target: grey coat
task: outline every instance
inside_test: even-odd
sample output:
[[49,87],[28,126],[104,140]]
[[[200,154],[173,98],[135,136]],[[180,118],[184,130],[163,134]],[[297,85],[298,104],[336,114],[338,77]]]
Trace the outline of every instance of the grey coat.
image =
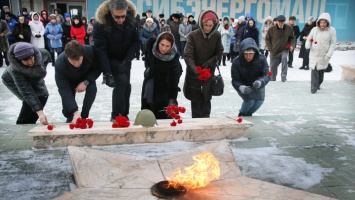
[[45,68],[50,60],[50,55],[48,51],[44,49],[40,49],[34,46],[33,47],[35,51],[34,57],[35,59],[35,63],[33,67],[26,67],[18,60],[14,56],[14,47],[19,43],[16,43],[10,46],[8,57],[9,57],[10,65],[6,69],[2,75],[2,81],[6,87],[22,101],[26,101],[27,104],[31,106],[32,110],[35,112],[43,109],[42,105],[38,98],[38,97],[49,96],[48,91],[44,81],[44,79],[47,73]]
[[[179,26],[179,29],[180,41],[187,41],[187,37],[190,32],[192,31],[192,27],[191,24],[188,23],[186,24],[182,22]],[[185,37],[186,35],[186,39]]]
[[[269,69],[267,61],[264,55],[258,53],[259,50],[255,42],[252,38],[246,38],[241,42],[240,46],[241,50],[241,54],[237,58],[233,60],[233,63],[231,69],[232,84],[234,88],[238,93],[241,98],[245,101],[252,99],[257,100],[264,100],[265,96],[265,87],[271,79],[267,75]],[[243,52],[249,48],[253,48],[256,52],[252,61],[248,62],[244,59]],[[240,85],[250,86],[252,87],[252,92],[248,94],[243,94],[239,89]],[[261,87],[256,89],[251,86],[257,80],[261,81]]]
[[199,29],[192,31],[189,35],[185,49],[184,59],[186,63],[186,73],[184,85],[183,90],[185,97],[189,100],[193,102],[204,102],[208,101],[212,99],[211,88],[211,78],[207,80],[203,81],[199,80],[195,70],[196,66],[205,66],[211,69],[211,74],[213,74],[218,63],[222,56],[223,52],[223,48],[221,40],[221,34],[217,31],[218,27],[218,24],[215,25],[209,34],[204,33],[202,25],[201,17],[206,13],[202,12],[199,17]]
[[9,28],[6,21],[5,20],[1,20],[0,23],[0,33],[3,33],[4,35],[5,36],[0,36],[0,52],[7,52],[9,48],[9,45],[8,40],[6,36],[9,31]]

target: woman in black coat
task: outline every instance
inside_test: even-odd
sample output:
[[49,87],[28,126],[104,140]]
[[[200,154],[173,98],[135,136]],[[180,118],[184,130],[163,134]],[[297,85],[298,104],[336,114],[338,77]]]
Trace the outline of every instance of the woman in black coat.
[[20,16],[18,19],[18,21],[19,23],[15,25],[14,29],[13,34],[17,42],[26,42],[30,43],[31,39],[31,33],[32,35],[31,29],[27,22],[25,22],[25,18],[24,16]]
[[252,116],[253,113],[260,108],[264,101],[265,95],[265,86],[269,83],[270,79],[268,75],[269,69],[267,61],[264,55],[259,53],[259,49],[254,40],[250,38],[247,38],[241,42],[240,47],[241,48],[240,55],[236,58],[234,60],[231,68],[232,84],[234,88],[238,93],[243,100],[243,102],[238,116]]
[[43,112],[43,109],[47,101],[48,95],[48,91],[44,81],[46,74],[46,67],[51,58],[49,52],[44,49],[40,49],[29,43],[19,42],[10,46],[8,54],[10,65],[7,67],[2,76],[2,81],[7,88],[22,101],[22,107],[18,118],[15,124],[35,124],[38,118],[42,124],[49,124]]
[[313,27],[317,26],[316,25],[314,17],[309,17],[311,18],[308,18],[307,22],[301,32],[300,36],[300,40],[302,43],[299,54],[299,58],[301,58],[303,59],[302,66],[298,69],[302,69],[309,70],[309,55],[310,51],[304,47],[307,39],[307,37],[310,33]]
[[157,37],[152,37],[146,41],[145,64],[146,69],[144,73],[144,78],[142,90],[142,104],[141,108],[151,110],[155,115],[157,119],[165,119],[169,118],[165,111],[165,107],[171,104],[177,104],[177,97],[179,89],[178,85],[180,77],[182,73],[182,67],[179,58],[180,56],[175,45],[173,33],[168,32],[163,32]]
[[250,19],[249,19],[246,26],[243,34],[242,39],[243,40],[247,38],[251,38],[255,41],[257,46],[259,47],[259,31],[257,27],[256,28],[256,23],[254,19],[252,18]]

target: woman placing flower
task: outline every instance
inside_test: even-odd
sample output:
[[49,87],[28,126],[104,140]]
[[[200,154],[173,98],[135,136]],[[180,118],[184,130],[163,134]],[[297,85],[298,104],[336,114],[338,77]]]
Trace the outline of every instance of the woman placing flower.
[[240,56],[234,59],[231,70],[232,82],[234,89],[238,92],[239,96],[243,99],[242,105],[239,111],[239,116],[252,116],[252,114],[260,108],[264,101],[265,95],[265,87],[268,83],[272,74],[268,73],[269,71],[268,64],[266,59],[264,55],[259,54],[259,49],[255,41],[251,38],[245,38],[240,44]]
[[214,74],[215,69],[223,53],[223,47],[221,39],[221,34],[217,31],[219,19],[214,11],[206,10],[200,14],[198,21],[199,28],[189,34],[188,40],[186,45],[184,59],[187,66],[184,87],[183,91],[186,98],[191,101],[192,118],[210,118],[212,93],[211,92],[211,85],[212,81],[211,78],[205,80],[201,80],[198,78],[200,74],[196,69],[197,65],[204,69],[210,69],[211,74]]
[[152,37],[148,39],[146,43],[145,60],[145,65],[146,69],[144,73],[144,80],[142,90],[142,99],[141,97],[142,104],[141,108],[151,110],[155,115],[157,119],[168,119],[169,117],[164,110],[168,105],[177,103],[176,99],[179,91],[178,85],[180,77],[182,73],[182,67],[179,58],[179,54],[174,42],[174,36],[169,32],[163,32],[157,37]]

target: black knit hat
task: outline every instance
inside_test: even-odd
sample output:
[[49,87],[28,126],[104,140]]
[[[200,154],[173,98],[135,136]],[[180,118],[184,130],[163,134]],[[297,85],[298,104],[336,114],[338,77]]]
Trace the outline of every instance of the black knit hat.
[[193,18],[195,17],[193,15],[189,15],[188,18],[189,20],[191,16]]
[[22,12],[28,12],[27,9],[28,8],[22,8]]
[[159,14],[159,18],[164,18],[164,14]]

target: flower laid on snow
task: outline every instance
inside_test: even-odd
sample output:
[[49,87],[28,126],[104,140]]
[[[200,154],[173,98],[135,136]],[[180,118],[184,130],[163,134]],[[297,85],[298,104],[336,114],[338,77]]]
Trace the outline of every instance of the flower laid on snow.
[[186,108],[182,107],[179,107],[175,105],[169,105],[168,107],[167,105],[166,112],[173,120],[170,124],[172,126],[176,126],[177,124],[181,124],[183,121],[180,116],[179,113],[184,113],[186,112]]
[[313,39],[310,39],[310,42],[313,43]]
[[77,128],[84,129],[88,128],[92,128],[94,123],[92,119],[88,118],[79,118],[75,121],[77,122],[74,124],[73,123],[69,124],[69,128],[72,129]]
[[129,122],[127,117],[125,116],[119,116],[115,117],[115,119],[112,125],[112,128],[119,128],[128,127],[130,126],[130,122]]
[[271,77],[272,76],[272,72],[269,71],[267,74],[267,76]]
[[204,69],[200,66],[198,66],[197,65],[196,70],[199,74],[198,79],[201,80],[208,80],[211,76],[211,70],[210,68]]
[[55,126],[53,125],[48,125],[47,128],[49,130],[53,130]]
[[239,123],[241,123],[243,121],[242,118],[238,118],[236,121]]

